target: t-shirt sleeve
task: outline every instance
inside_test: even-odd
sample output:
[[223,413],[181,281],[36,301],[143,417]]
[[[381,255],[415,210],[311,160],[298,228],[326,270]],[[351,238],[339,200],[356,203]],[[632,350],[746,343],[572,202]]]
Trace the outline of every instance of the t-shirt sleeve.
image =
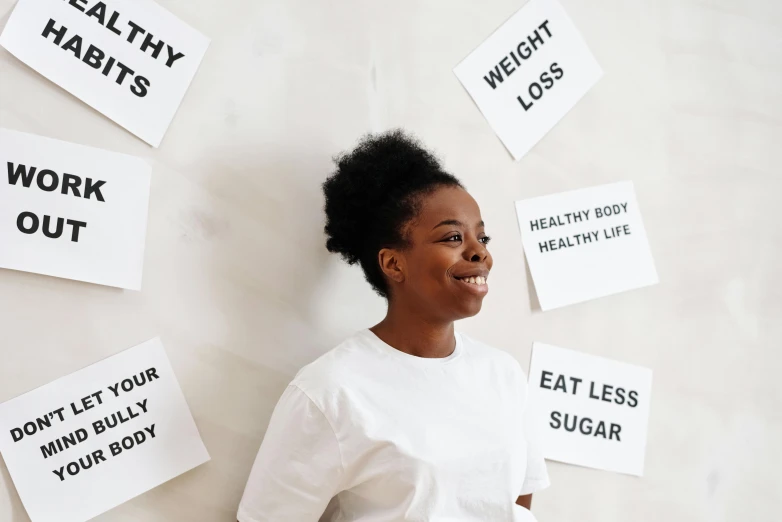
[[275,522],[284,521],[317,522],[333,496],[337,493],[343,470],[339,445],[331,426],[321,410],[301,389],[292,384],[288,386],[275,408],[248,480],[237,514],[238,522]]
[[525,479],[519,494],[521,496],[531,494],[544,489],[550,486],[550,482],[545,461],[539,449],[539,428],[530,422],[531,416],[529,415],[530,407],[526,380],[526,376],[522,369],[524,404],[522,415],[522,419],[527,446],[527,466]]

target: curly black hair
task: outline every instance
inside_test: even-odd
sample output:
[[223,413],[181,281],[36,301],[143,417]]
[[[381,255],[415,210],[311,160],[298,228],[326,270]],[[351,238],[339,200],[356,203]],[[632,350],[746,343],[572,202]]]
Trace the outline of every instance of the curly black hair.
[[409,244],[404,228],[419,212],[421,197],[443,186],[463,187],[456,177],[444,171],[437,158],[413,137],[399,129],[380,134],[364,136],[353,151],[343,153],[334,158],[336,169],[323,184],[325,201],[327,248],[330,252],[340,254],[349,265],[359,263],[367,280],[380,296],[389,298],[389,286],[378,263],[377,254],[383,248],[403,248]]

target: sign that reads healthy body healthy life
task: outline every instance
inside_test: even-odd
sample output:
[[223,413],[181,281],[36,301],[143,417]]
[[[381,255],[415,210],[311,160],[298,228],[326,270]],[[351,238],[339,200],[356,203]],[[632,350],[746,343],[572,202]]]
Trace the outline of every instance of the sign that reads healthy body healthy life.
[[0,128],[0,252],[0,267],[137,290],[141,285],[151,174],[150,166],[140,158]]
[[566,12],[556,0],[532,0],[496,30],[490,37],[454,68],[454,72],[516,161],[525,155],[589,90],[602,76],[601,69]]
[[0,449],[13,481],[32,522],[84,522],[209,460],[209,456],[203,444],[160,340],[153,339],[34,390],[0,405]]
[[535,198],[516,202],[517,215],[525,253],[542,311],[548,310],[657,283],[658,279],[632,182],[621,182],[612,184]]
[[641,476],[643,471],[653,372],[649,369],[536,342],[533,347],[529,378],[530,414],[529,418],[539,434],[542,453],[545,458],[576,465]]
[[208,39],[151,0],[19,0],[0,38],[0,44],[23,62],[153,146],[159,145],[196,72],[209,44]]

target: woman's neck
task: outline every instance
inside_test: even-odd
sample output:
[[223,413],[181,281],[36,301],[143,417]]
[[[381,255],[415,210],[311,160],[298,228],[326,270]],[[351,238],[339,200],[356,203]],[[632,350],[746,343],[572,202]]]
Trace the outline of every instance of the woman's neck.
[[425,319],[421,314],[409,308],[397,305],[391,302],[386,316],[380,323],[369,329],[387,344],[401,351],[415,356],[427,358],[443,358],[449,356],[455,349],[454,325],[452,321],[440,322]]

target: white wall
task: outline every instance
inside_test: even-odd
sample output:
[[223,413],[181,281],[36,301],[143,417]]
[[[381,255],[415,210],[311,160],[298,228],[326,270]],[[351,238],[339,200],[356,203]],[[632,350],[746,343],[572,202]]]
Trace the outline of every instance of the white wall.
[[[143,156],[154,168],[143,292],[123,291],[18,272],[0,271],[0,402],[160,334],[213,461],[95,519],[104,522],[231,521],[274,404],[294,372],[351,332],[381,318],[384,308],[355,269],[344,266],[323,247],[320,184],[330,169],[330,157],[367,131],[404,125],[436,150],[479,200],[491,235],[496,268],[491,292],[481,315],[462,324],[464,330],[512,353],[527,367],[534,339],[650,367],[655,371],[646,473],[643,479],[551,463],[552,488],[536,496],[534,510],[542,522],[768,521],[778,517],[782,462],[782,393],[777,385],[782,364],[782,228],[779,211],[782,182],[782,2],[770,0],[562,0],[607,74],[573,111],[519,163],[513,162],[450,70],[522,4],[522,0],[466,1],[166,0],[161,3],[214,41],[160,149],[153,149],[0,50],[0,126]],[[513,200],[624,179],[634,180],[661,281],[660,285],[546,313],[531,308]],[[0,521],[28,521],[5,466],[0,463]],[[3,25],[15,1],[0,0]]]

